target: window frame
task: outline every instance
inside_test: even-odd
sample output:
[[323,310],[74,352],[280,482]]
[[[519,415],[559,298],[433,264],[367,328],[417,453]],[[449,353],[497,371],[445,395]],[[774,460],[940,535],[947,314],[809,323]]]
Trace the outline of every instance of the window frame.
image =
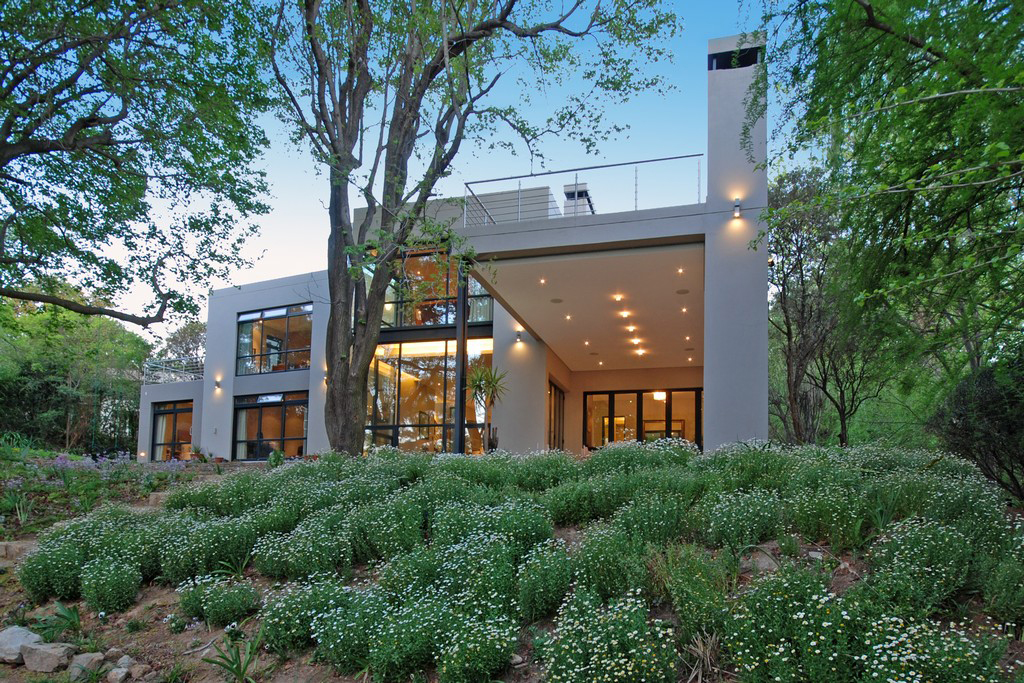
[[[666,392],[665,413],[662,419],[666,420],[666,425],[670,425],[672,417],[672,394],[680,392],[694,392],[695,406],[695,413],[694,436],[696,445],[703,451],[703,406],[702,397],[703,387],[684,387],[680,388],[655,388],[615,390],[584,391],[582,398],[582,446],[592,451],[604,447],[587,444],[587,402],[590,397],[598,395],[608,397],[608,418],[615,417],[615,395],[633,395],[637,400],[636,422],[638,426],[636,442],[642,442],[644,431],[640,426],[646,418],[643,408],[643,397],[644,393],[661,392]],[[614,426],[609,421],[609,428],[614,432]]]
[[[256,462],[265,461],[274,449],[267,450],[264,455],[257,455],[263,450],[262,445],[268,442],[280,442],[282,452],[286,442],[294,442],[301,441],[301,455],[307,455],[309,413],[309,391],[279,391],[260,394],[237,395],[233,399],[233,406],[230,460],[244,462]],[[265,409],[279,407],[281,412],[280,435],[255,439],[239,438],[238,429],[240,411],[258,408],[257,434],[263,434],[262,426]],[[302,438],[286,437],[286,420],[288,407],[301,405],[306,407]],[[237,457],[239,444],[254,444],[255,456],[243,458]],[[261,400],[280,395],[280,400]],[[300,394],[305,398],[293,398]]]
[[[189,431],[189,440],[187,444],[176,440],[168,442],[157,442],[157,436],[156,432],[159,416],[166,415],[171,416],[171,435],[177,435],[177,428],[178,416],[187,412],[194,419],[194,400],[188,399],[175,401],[163,401],[152,404],[152,417],[150,447],[151,445],[151,462],[163,462],[176,459],[185,459],[178,456],[174,456],[170,458],[157,460],[156,456],[158,448],[170,446],[172,454],[176,452],[178,446],[187,445],[189,451],[183,451],[183,453],[190,451],[193,444],[193,431],[194,422],[190,422]],[[188,407],[178,407],[186,403]]]
[[[300,371],[308,371],[312,364],[311,350],[313,334],[313,302],[289,304],[236,313],[235,356],[235,376],[248,376]],[[266,351],[266,335],[262,334],[261,353],[247,354],[240,353],[241,326],[245,324],[262,323],[267,320],[281,320],[285,321],[284,349],[270,352]],[[310,338],[309,346],[292,348],[287,347],[292,328],[292,319],[306,316],[309,318]],[[277,370],[264,368],[264,359],[274,355],[281,356],[285,367]],[[290,368],[288,360],[292,354],[300,354],[307,353],[307,366]],[[245,359],[255,363],[256,370],[248,372],[242,372],[242,363]],[[266,315],[284,310],[284,315]],[[303,309],[293,313],[292,309]]]

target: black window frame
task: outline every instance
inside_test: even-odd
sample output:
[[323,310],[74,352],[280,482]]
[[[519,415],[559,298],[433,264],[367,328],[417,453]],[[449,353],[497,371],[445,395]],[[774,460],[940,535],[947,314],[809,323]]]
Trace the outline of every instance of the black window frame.
[[549,449],[564,450],[565,398],[565,391],[555,383],[549,380],[548,395],[548,426],[547,445]]
[[[405,273],[405,263],[412,258],[419,258],[444,253],[448,254],[449,272],[445,280],[445,296],[419,299],[413,297],[399,296],[409,289],[400,281],[397,289],[390,284],[385,295],[385,308],[381,323],[381,329],[390,331],[422,329],[433,329],[456,325],[457,284],[453,283],[452,271],[452,262],[450,252],[423,250],[410,250],[401,256],[401,272]],[[493,299],[472,275],[468,275],[469,287],[468,302],[469,324],[490,324],[493,320]],[[407,312],[423,306],[438,306],[444,308],[439,321],[430,323],[409,324]]]
[[[670,388],[611,390],[588,391],[583,393],[582,402],[582,443],[584,448],[595,450],[602,446],[592,446],[587,443],[587,418],[586,409],[587,401],[590,396],[600,395],[608,397],[608,413],[610,417],[615,416],[615,395],[633,395],[637,400],[637,407],[636,420],[638,425],[636,442],[643,442],[643,429],[639,428],[643,423],[645,418],[642,398],[644,393],[667,392],[664,417],[667,426],[671,424],[672,406],[672,394],[678,392],[693,392],[695,396],[695,418],[694,433],[696,445],[703,451],[703,420],[702,387],[685,387],[681,388]],[[666,432],[671,433],[671,429],[667,427]],[[610,428],[614,429],[610,422]]]
[[[309,371],[313,359],[311,352],[313,317],[313,303],[308,301],[240,312],[236,316],[235,357],[235,376],[247,376],[300,371]],[[263,335],[262,352],[257,354],[239,354],[239,342],[242,325],[259,321],[285,319],[285,338],[286,344],[291,332],[291,318],[309,317],[310,333],[310,346],[298,348],[289,348],[270,352],[266,352],[266,334]],[[293,354],[306,353],[308,364],[304,367],[289,367],[288,359]],[[284,359],[283,368],[277,370],[264,368],[264,359],[276,355]],[[244,360],[255,361],[256,370],[251,372],[242,372],[242,364]],[[276,315],[265,317],[266,313],[284,309],[285,315]],[[294,313],[293,309],[305,309]],[[250,317],[257,314],[259,317]]]
[[[177,451],[177,447],[186,444],[180,441],[162,442],[157,442],[156,430],[159,416],[164,415],[172,415],[172,426],[171,433],[176,436],[177,430],[178,415],[188,413],[194,419],[194,403],[192,399],[174,401],[166,401],[153,404],[153,418],[151,428],[151,458],[153,462],[158,462],[156,456],[158,447],[172,446],[172,453]],[[194,422],[190,424],[188,447],[189,451],[193,445],[192,432]],[[187,408],[181,407],[183,404],[187,404]],[[180,459],[175,456],[170,459]],[[164,406],[173,406],[168,408]]]
[[[307,455],[309,412],[309,391],[287,391],[283,391],[241,395],[235,396],[233,402],[232,436],[230,460],[234,461],[249,462],[265,461],[274,449],[264,449],[263,445],[268,442],[279,441],[283,451],[286,441],[300,441],[296,438],[286,438],[286,410],[288,406],[302,405],[306,407],[303,436],[301,439],[301,455]],[[258,414],[257,434],[263,434],[263,438],[251,439],[238,439],[238,423],[239,411],[260,407]],[[281,431],[279,437],[269,438],[262,432],[263,416],[263,408],[281,407]],[[248,449],[250,443],[254,444],[257,455],[244,458],[237,458],[239,444],[246,444]],[[263,397],[270,397],[281,395],[281,401],[259,401]],[[286,397],[303,394],[304,399]]]

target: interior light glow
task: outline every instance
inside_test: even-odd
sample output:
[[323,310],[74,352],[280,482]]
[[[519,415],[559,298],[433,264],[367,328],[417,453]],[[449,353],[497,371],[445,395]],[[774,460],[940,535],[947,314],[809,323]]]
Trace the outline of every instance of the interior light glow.
[[614,296],[613,294],[613,299],[617,302],[622,300],[625,297],[621,294],[615,294]]
[[565,317],[566,320],[571,320],[571,315],[568,315],[568,313]]
[[686,313],[687,312],[687,308],[685,307],[684,307],[681,309],[683,313]]
[[665,401],[667,398],[667,393],[664,391],[654,391],[653,396],[654,400],[661,401]]
[[584,341],[584,345],[587,346],[591,345],[590,344],[590,342],[588,341]]

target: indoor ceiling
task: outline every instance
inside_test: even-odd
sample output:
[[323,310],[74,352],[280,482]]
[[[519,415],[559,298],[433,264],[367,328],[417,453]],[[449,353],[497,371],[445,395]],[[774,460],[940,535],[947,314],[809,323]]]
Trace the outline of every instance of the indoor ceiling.
[[687,244],[667,247],[640,248],[496,261],[482,266],[479,276],[487,281],[488,287],[522,325],[546,343],[573,371],[698,366],[703,365],[704,244]]

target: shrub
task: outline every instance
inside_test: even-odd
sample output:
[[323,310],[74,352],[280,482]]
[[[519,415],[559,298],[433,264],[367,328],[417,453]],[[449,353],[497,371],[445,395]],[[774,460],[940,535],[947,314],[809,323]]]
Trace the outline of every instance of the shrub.
[[956,386],[928,424],[949,450],[976,464],[986,476],[1019,500],[1024,500],[1024,423],[1020,420],[1024,411],[1024,341],[1019,340],[1003,351],[999,358],[989,366],[973,371]]
[[473,504],[459,503],[450,504],[438,509],[431,523],[432,542],[436,544],[449,544],[460,541],[474,534],[487,533],[504,535],[512,542],[519,557],[537,543],[551,537],[553,530],[552,522],[541,505],[527,501],[512,500],[501,504],[487,507]]
[[565,542],[560,540],[549,540],[534,546],[527,554],[518,568],[516,576],[518,591],[518,607],[523,618],[528,623],[552,614],[558,609],[569,589],[572,577],[572,566]]
[[351,591],[345,587],[339,577],[333,576],[311,577],[310,582],[287,586],[266,603],[261,613],[264,638],[267,645],[271,650],[283,656],[313,644],[312,622],[316,616],[350,604],[349,595]]
[[704,535],[708,543],[716,547],[726,547],[736,556],[745,548],[776,536],[780,522],[780,503],[776,493],[757,489],[751,491],[727,493],[705,501],[700,504],[700,519],[704,528]]
[[852,663],[859,653],[858,636],[855,616],[844,600],[828,592],[822,576],[809,570],[784,568],[777,572],[756,580],[737,602],[724,630],[723,645],[742,681],[753,683],[772,683],[776,681],[826,681],[838,683],[852,683],[859,680]]
[[188,524],[183,523],[173,536],[167,539],[160,551],[160,560],[164,580],[175,585],[189,578],[207,574],[221,568],[221,562],[237,565],[242,563],[251,553],[256,540],[256,534],[252,524],[244,519],[229,518],[207,521],[199,521]]
[[505,536],[481,533],[471,536],[459,543],[436,548],[438,560],[437,587],[450,598],[473,605],[475,610],[491,613],[511,613],[516,595],[516,571],[514,547]]
[[314,615],[310,629],[317,645],[316,652],[318,658],[332,665],[342,673],[351,673],[363,669],[368,662],[371,635],[388,609],[388,605],[383,593],[375,588],[354,590],[349,593],[346,605]]
[[830,485],[798,490],[792,493],[786,502],[785,515],[795,531],[808,540],[817,541],[828,541],[835,552],[858,547],[864,543],[868,529],[865,523],[866,515],[862,498],[854,491],[845,487]]
[[864,654],[860,657],[864,667],[863,681],[973,681],[981,683],[995,683],[1006,680],[998,664],[1007,647],[1005,641],[989,637],[975,637],[967,633],[967,625],[961,624],[944,627],[928,622],[915,622],[892,617],[876,621],[867,630],[864,640]]
[[609,527],[596,527],[589,530],[571,557],[574,579],[581,586],[592,590],[605,600],[646,588],[648,584],[646,565],[643,558],[643,549],[639,544],[631,540],[622,532]]
[[179,603],[184,614],[190,617],[203,618],[203,607],[206,589],[212,585],[218,583],[218,578],[208,575],[185,580],[177,587],[176,591],[179,595]]
[[671,496],[648,493],[638,495],[629,503],[617,511],[610,523],[633,540],[642,543],[662,544],[679,538],[691,530],[693,525],[689,513],[690,501]]
[[525,491],[536,492],[544,491],[567,481],[575,479],[579,474],[579,463],[569,454],[562,452],[546,452],[513,459],[510,464],[510,471],[512,478],[512,483],[518,488]]
[[290,533],[271,533],[263,535],[255,544],[253,550],[253,564],[260,573],[273,577],[296,579],[324,572],[336,572],[347,573],[352,565],[352,547],[348,532],[333,529],[320,518],[312,516]]
[[678,658],[672,628],[664,621],[648,622],[648,606],[635,592],[614,601],[605,608],[596,594],[583,590],[570,596],[559,611],[554,635],[546,642],[542,642],[540,650],[548,680],[552,683],[591,683],[596,680],[617,683],[652,683],[677,681]]
[[614,473],[585,480],[567,482],[550,489],[543,494],[542,501],[549,511],[556,525],[579,525],[609,516],[631,499],[644,483],[642,477],[635,473]]
[[932,521],[912,519],[900,523],[880,538],[870,551],[869,562],[874,570],[867,580],[864,589],[884,598],[897,617],[909,614],[928,615],[944,600],[964,586],[973,549],[968,538],[954,529]]
[[518,630],[515,623],[506,615],[458,619],[449,631],[439,649],[437,666],[438,670],[438,683],[471,683],[493,680],[495,674],[507,667],[516,648],[518,640]]
[[1024,623],[1024,562],[1018,557],[1011,556],[1002,559],[988,572],[982,577],[982,591],[986,606],[986,613],[1001,621],[1019,625]]
[[82,569],[81,578],[81,588],[82,596],[89,607],[97,612],[113,613],[125,610],[133,604],[142,582],[142,574],[136,566],[123,560],[108,558],[97,558],[85,564]]
[[421,546],[392,560],[381,569],[379,576],[379,586],[389,597],[399,602],[403,602],[415,595],[423,592],[438,580],[441,560],[433,547]]
[[403,497],[399,494],[393,494],[383,502],[365,504],[353,510],[350,519],[354,561],[377,559],[387,560],[399,554],[407,552],[416,546],[423,543],[424,512],[420,502],[410,497]]
[[40,548],[26,557],[19,566],[17,572],[19,581],[34,602],[41,603],[52,597],[62,600],[73,600],[80,596],[80,574],[83,557],[78,548],[71,543],[58,541],[42,544]]
[[250,584],[246,582],[223,582],[210,585],[204,593],[203,606],[203,617],[212,625],[222,627],[232,623],[236,623],[259,608],[260,602],[256,589]]
[[377,622],[371,626],[367,661],[376,681],[406,681],[411,675],[433,665],[435,651],[443,642],[451,622],[451,612],[443,596],[432,591],[409,600],[401,606],[388,608]]
[[685,643],[702,633],[721,635],[728,615],[727,597],[732,577],[723,560],[712,557],[707,551],[692,545],[670,546],[655,565],[655,577],[662,590],[670,602],[679,621],[680,636]]

